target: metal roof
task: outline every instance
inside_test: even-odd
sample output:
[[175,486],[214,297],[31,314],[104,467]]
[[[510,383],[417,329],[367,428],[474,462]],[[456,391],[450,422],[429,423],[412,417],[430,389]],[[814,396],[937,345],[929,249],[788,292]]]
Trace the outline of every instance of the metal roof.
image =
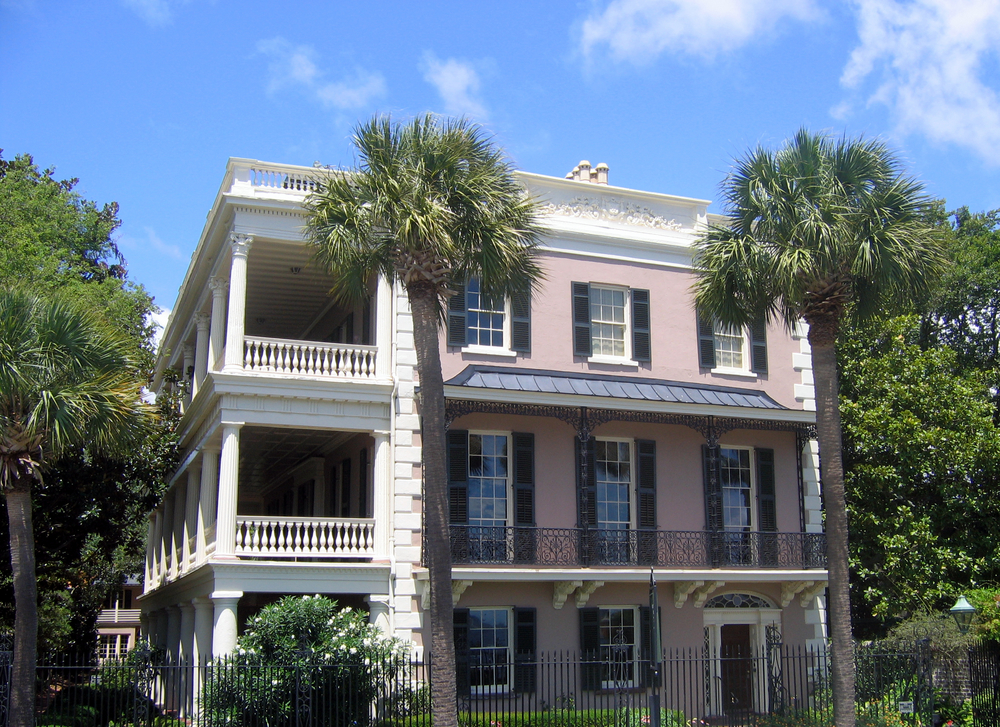
[[711,405],[760,409],[788,410],[762,391],[747,389],[634,377],[475,365],[470,365],[455,377],[445,382],[445,385],[468,388],[590,396],[595,397],[658,402]]

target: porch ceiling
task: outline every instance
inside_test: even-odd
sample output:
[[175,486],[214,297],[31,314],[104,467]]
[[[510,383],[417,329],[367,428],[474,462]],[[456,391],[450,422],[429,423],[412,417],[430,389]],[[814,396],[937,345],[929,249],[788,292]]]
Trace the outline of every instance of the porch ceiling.
[[309,457],[320,456],[328,453],[355,436],[356,432],[322,431],[285,428],[244,426],[240,433],[240,451],[239,484],[240,491],[246,493],[256,493],[269,486],[291,469]]
[[248,258],[246,317],[248,335],[299,340],[314,340],[319,333],[309,330],[331,303],[328,293],[331,279],[310,263],[311,250],[302,244],[256,239]]

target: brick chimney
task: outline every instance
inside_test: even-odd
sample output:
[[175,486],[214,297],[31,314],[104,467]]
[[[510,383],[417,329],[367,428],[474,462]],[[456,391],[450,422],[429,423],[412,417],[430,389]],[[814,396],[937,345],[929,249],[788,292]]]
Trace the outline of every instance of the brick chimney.
[[601,162],[592,168],[590,162],[586,160],[582,160],[565,178],[577,181],[587,182],[597,184],[607,185],[609,168],[607,164]]

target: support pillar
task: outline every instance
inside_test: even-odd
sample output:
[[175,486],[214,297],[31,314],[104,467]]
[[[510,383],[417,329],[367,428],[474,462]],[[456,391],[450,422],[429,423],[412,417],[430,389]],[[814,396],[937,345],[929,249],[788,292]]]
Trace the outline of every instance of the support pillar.
[[392,515],[393,509],[393,497],[389,490],[392,476],[391,445],[389,433],[384,431],[375,431],[374,436],[373,491],[373,508],[375,548],[376,558],[389,558],[389,538],[393,523]]
[[161,555],[160,562],[160,584],[166,582],[172,569],[171,555],[172,551],[171,545],[172,539],[172,534],[171,529],[173,524],[174,492],[169,492],[164,496],[163,505],[163,512],[161,520],[160,537],[158,538]]
[[254,239],[251,235],[234,232],[230,234],[232,257],[231,255],[230,289],[226,335],[225,370],[243,370],[244,342],[247,268],[247,258]]
[[241,424],[225,424],[223,428],[220,460],[216,525],[216,543],[215,554],[216,558],[235,559],[236,515],[238,494],[239,460],[239,445]]
[[192,397],[193,383],[194,355],[194,347],[189,344],[183,344],[183,369],[181,377],[181,381],[185,386],[185,391],[184,402],[189,403]]
[[178,479],[173,488],[173,516],[169,544],[171,555],[170,578],[175,581],[182,569],[183,546],[186,496],[187,483]]
[[178,656],[179,671],[178,692],[178,711],[181,718],[190,716],[195,699],[193,688],[194,660],[192,657],[194,645],[194,623],[195,611],[194,606],[189,603],[180,604],[180,636]]
[[208,544],[215,541],[214,537],[209,538],[209,529],[214,526],[216,518],[217,489],[219,474],[219,450],[213,447],[204,447],[201,452],[202,460],[198,517],[196,532],[197,537],[196,546],[196,563],[201,564],[208,558]]
[[217,591],[211,594],[211,598],[214,608],[213,649],[213,655],[217,657],[229,655],[235,649],[237,638],[237,611],[239,599],[243,596],[243,591]]
[[375,342],[377,348],[375,376],[380,379],[389,378],[391,374],[391,356],[392,333],[394,329],[394,323],[392,319],[393,309],[392,303],[393,283],[383,276],[379,276],[376,289]]
[[201,477],[200,464],[193,463],[189,466],[186,490],[185,515],[182,535],[181,566],[180,572],[185,572],[192,567],[192,558],[195,546],[193,544],[198,523],[198,509],[200,498],[200,487]]
[[208,369],[209,353],[209,329],[211,318],[209,314],[199,312],[194,314],[196,327],[195,362],[194,377],[192,381],[192,401],[197,394],[203,384]]
[[215,371],[219,369],[220,358],[224,347],[224,339],[225,333],[228,281],[224,278],[214,277],[209,280],[209,286],[212,292],[212,307],[210,328],[209,345],[207,359],[207,370]]
[[371,594],[365,599],[369,605],[369,623],[375,625],[387,637],[392,636],[392,617],[390,607],[390,598],[388,595],[376,594]]

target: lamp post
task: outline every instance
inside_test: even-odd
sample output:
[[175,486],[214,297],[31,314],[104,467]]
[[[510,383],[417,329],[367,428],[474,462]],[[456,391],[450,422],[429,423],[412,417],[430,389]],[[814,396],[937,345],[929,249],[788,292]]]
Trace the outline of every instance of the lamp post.
[[977,610],[973,605],[969,603],[965,596],[961,595],[949,610],[949,612],[953,617],[962,635],[967,633],[970,627],[973,617]]

